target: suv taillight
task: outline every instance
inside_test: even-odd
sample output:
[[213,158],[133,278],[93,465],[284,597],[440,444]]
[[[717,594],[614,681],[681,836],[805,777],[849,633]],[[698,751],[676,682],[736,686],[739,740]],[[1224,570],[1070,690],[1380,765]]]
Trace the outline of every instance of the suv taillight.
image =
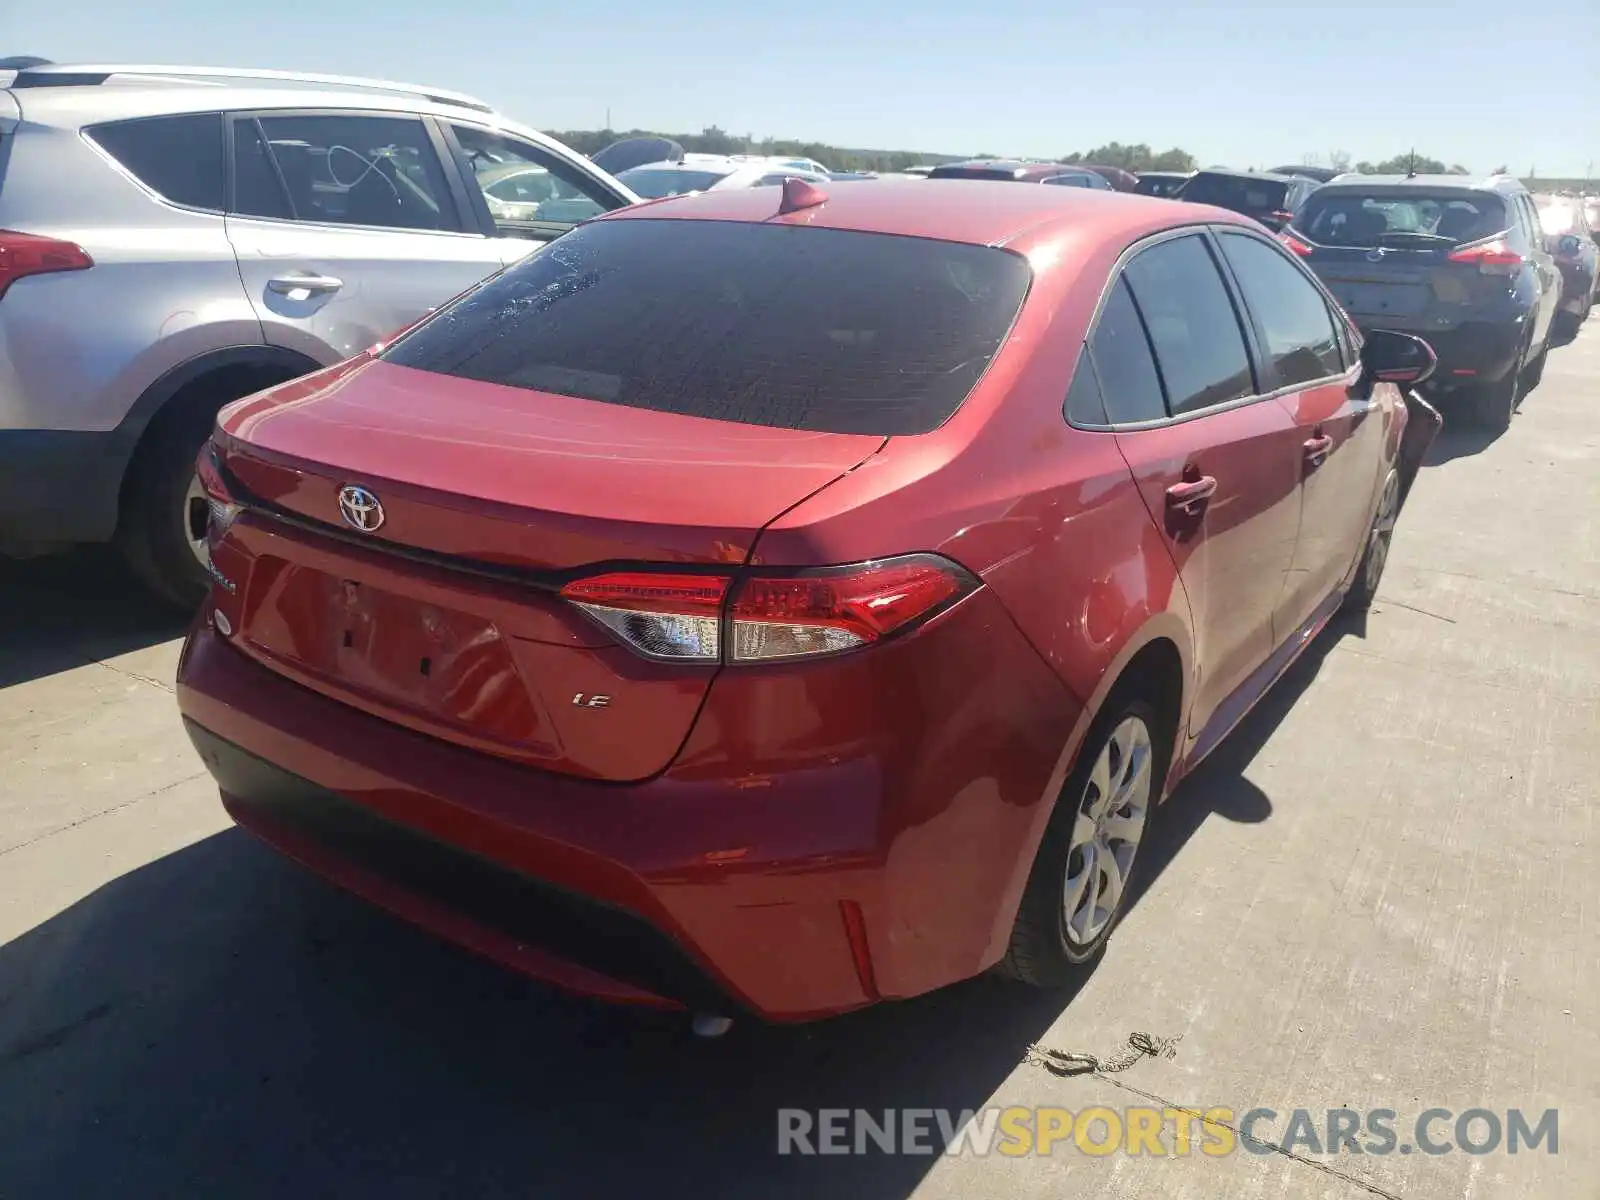
[[1298,256],[1309,257],[1314,253],[1312,247],[1285,229],[1277,234],[1277,238],[1284,247]]
[[1475,265],[1482,274],[1511,276],[1519,273],[1526,263],[1524,257],[1511,247],[1502,234],[1461,246],[1449,253],[1448,259],[1453,262]]
[[958,565],[932,554],[917,554],[856,565],[790,572],[756,572],[740,576],[671,574],[648,571],[606,573],[573,581],[562,588],[562,596],[642,655],[664,661],[737,664],[813,658],[870,646],[930,618],[976,589],[979,582]]
[[0,229],[0,298],[16,280],[33,275],[88,269],[94,265],[88,253],[76,244],[42,236]]

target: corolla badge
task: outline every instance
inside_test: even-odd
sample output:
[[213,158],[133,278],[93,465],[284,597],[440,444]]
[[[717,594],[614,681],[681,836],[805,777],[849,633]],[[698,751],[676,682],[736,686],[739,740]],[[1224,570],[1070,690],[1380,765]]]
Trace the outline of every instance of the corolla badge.
[[382,504],[373,493],[359,486],[347,485],[340,490],[338,497],[339,510],[346,523],[363,533],[373,533],[384,524],[385,514]]

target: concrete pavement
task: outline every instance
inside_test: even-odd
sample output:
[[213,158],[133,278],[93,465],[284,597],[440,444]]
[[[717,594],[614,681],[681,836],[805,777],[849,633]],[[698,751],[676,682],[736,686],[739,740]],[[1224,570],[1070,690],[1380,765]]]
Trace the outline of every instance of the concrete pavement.
[[[1503,438],[1446,430],[1409,500],[1377,608],[1362,625],[1333,628],[1161,815],[1137,900],[1100,967],[1073,996],[1036,994],[987,980],[805,1029],[740,1028],[719,1043],[692,1042],[675,1021],[641,1019],[558,998],[351,901],[230,829],[180,729],[170,692],[179,632],[104,555],[0,567],[0,1198],[152,1197],[662,1195],[899,1197],[1596,1198],[1600,1179],[1600,830],[1600,322],[1552,354],[1545,377]],[[1094,1157],[1063,1141],[1052,1157],[777,1157],[777,1108],[973,1108],[1011,1104],[1123,1109],[1130,1104],[1273,1111],[1392,1108],[1403,1143],[1423,1109],[1559,1110],[1559,1153],[1320,1155],[1313,1153]],[[1109,1055],[1135,1030],[1182,1038],[1177,1054],[1112,1076],[1059,1079],[1023,1060],[1033,1042]],[[1256,1131],[1282,1141],[1283,1118]]]

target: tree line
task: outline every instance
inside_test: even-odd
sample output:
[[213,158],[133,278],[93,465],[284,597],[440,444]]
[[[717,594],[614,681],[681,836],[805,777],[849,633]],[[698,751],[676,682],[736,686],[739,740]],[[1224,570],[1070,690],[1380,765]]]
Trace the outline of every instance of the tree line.
[[[666,137],[681,144],[686,152],[716,154],[753,154],[814,159],[835,170],[898,172],[908,167],[974,158],[1001,157],[993,153],[959,154],[901,150],[853,149],[819,142],[737,135],[711,125],[697,134],[639,130],[577,130],[556,132],[551,135],[588,156],[617,140],[629,137]],[[1147,143],[1125,144],[1115,141],[1086,150],[1063,153],[1051,161],[1112,166],[1136,172],[1155,170],[1187,172],[1199,168],[1199,160],[1191,153],[1178,147],[1157,151]],[[1348,151],[1336,150],[1326,155],[1308,154],[1302,157],[1302,165],[1321,165],[1368,174],[1469,174],[1467,167],[1408,152],[1379,162],[1355,161]]]

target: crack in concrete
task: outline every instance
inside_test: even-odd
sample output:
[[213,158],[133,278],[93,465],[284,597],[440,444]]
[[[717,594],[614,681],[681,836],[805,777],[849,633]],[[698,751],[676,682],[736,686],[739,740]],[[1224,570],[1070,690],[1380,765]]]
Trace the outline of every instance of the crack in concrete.
[[1096,1078],[1168,1109],[1185,1113],[1203,1124],[1229,1130],[1239,1141],[1263,1148],[1349,1184],[1383,1200],[1404,1200],[1400,1196],[1366,1180],[1290,1150],[1276,1143],[1266,1141],[1246,1134],[1236,1125],[1206,1117],[1202,1112],[1188,1106],[1178,1104],[1119,1079],[1098,1071],[1090,1073]]
[[134,798],[95,812],[9,847],[0,848],[0,857],[40,843],[53,837],[162,794],[186,783],[204,777],[208,772],[201,770],[161,786]]
[[172,685],[115,665],[107,661],[85,654],[81,651],[73,650],[88,664],[97,665],[128,678],[153,686],[170,694],[175,694],[175,689]]

